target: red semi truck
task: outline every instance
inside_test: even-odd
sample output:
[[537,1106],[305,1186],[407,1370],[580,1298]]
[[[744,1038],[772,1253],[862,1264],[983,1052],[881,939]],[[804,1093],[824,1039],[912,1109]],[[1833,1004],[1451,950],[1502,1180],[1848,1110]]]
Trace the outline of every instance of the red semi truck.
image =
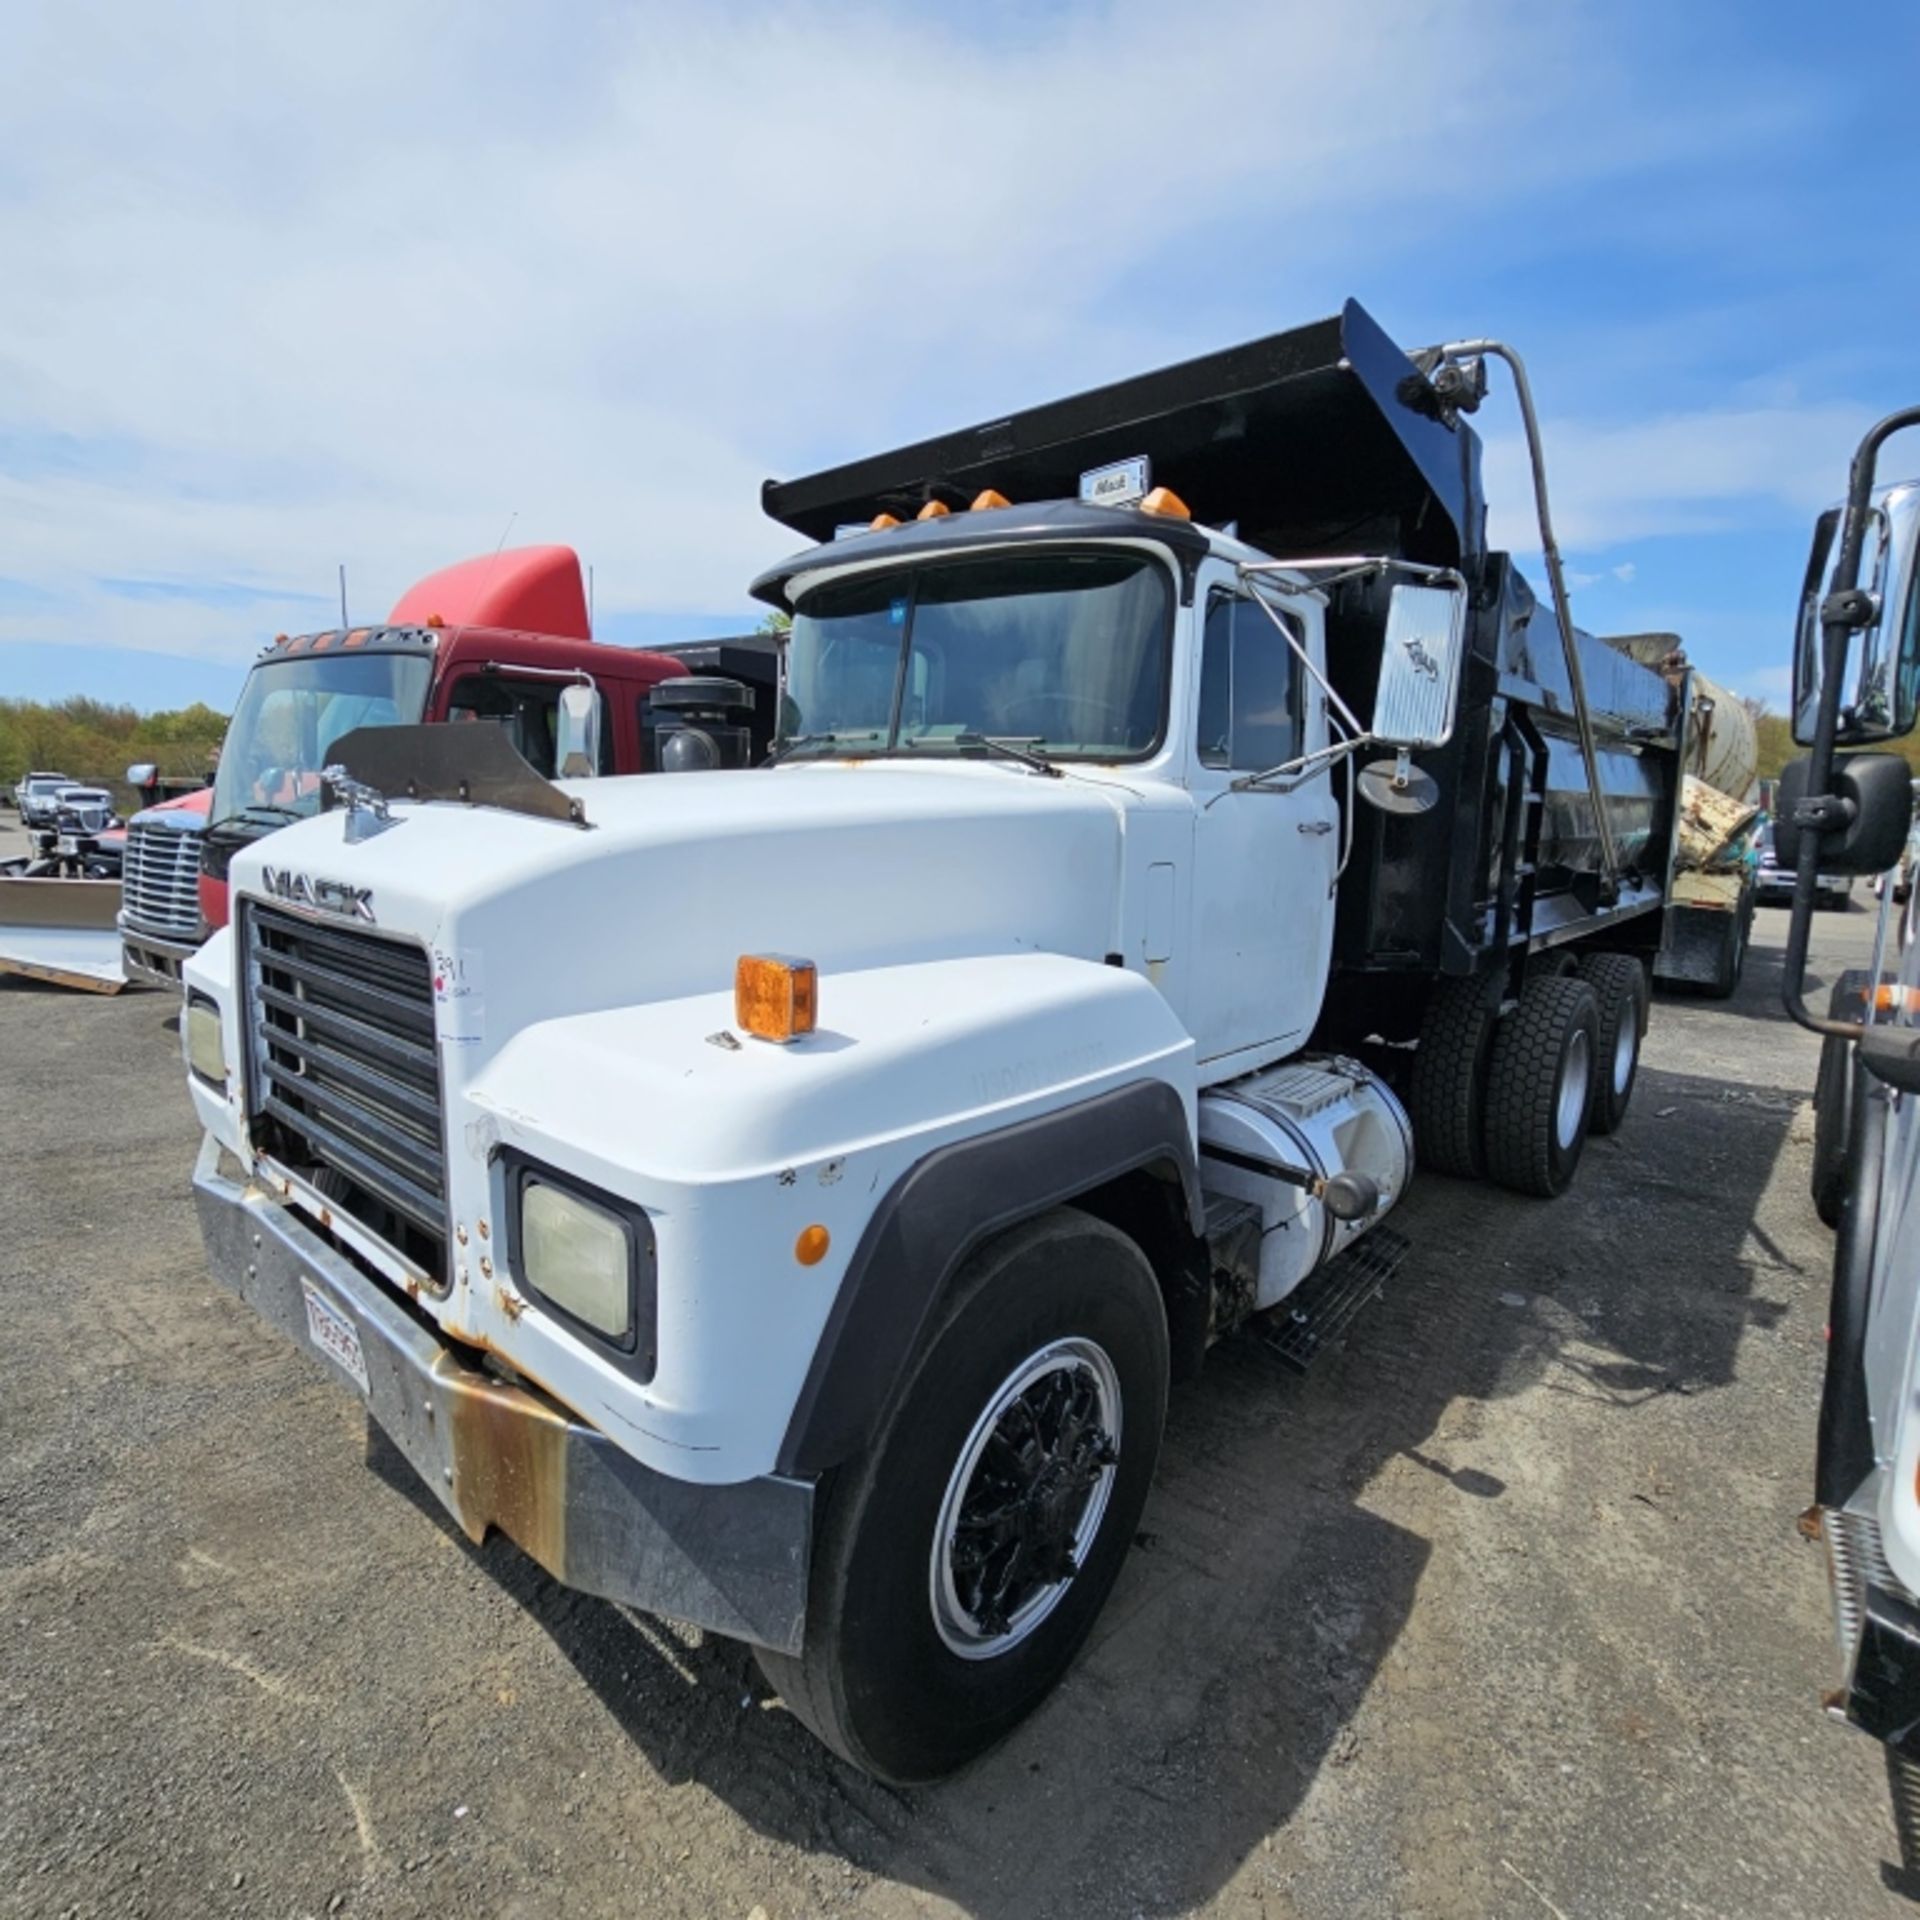
[[177,987],[182,961],[227,920],[226,870],[235,851],[321,806],[321,770],[338,738],[365,726],[488,721],[500,725],[537,772],[553,776],[556,709],[568,683],[589,682],[600,696],[599,772],[634,773],[661,766],[660,743],[669,733],[693,731],[698,752],[667,755],[664,765],[743,764],[765,751],[773,724],[777,658],[771,638],[753,636],[640,651],[593,642],[579,561],[572,548],[548,544],[463,561],[429,576],[404,593],[383,625],[276,639],[250,671],[226,734],[212,787],[142,811],[129,825],[119,926],[127,978]]

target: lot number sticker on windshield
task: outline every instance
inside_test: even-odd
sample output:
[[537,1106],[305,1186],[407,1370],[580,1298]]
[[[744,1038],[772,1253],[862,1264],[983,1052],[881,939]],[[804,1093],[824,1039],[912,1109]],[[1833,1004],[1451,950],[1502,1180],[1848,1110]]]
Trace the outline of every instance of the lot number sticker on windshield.
[[357,1330],[349,1319],[329,1302],[311,1283],[302,1280],[309,1333],[314,1346],[337,1364],[356,1382],[363,1394],[369,1392],[369,1379]]

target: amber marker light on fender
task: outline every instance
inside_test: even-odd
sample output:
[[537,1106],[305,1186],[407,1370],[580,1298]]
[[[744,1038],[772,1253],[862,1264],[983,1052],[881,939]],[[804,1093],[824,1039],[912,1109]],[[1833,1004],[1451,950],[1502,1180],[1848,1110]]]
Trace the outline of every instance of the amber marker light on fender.
[[735,983],[736,1025],[751,1036],[784,1044],[814,1032],[817,1019],[817,971],[813,961],[777,955],[744,955],[737,962]]

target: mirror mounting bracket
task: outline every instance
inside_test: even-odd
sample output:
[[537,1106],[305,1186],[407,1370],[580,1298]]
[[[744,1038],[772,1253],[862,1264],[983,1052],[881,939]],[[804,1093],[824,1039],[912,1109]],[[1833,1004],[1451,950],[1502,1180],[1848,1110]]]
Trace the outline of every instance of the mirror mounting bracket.
[[1854,630],[1863,629],[1872,624],[1878,613],[1877,597],[1869,591],[1856,586],[1830,592],[1823,601],[1819,612],[1822,626],[1841,626]]
[[1806,797],[1795,804],[1792,815],[1792,824],[1802,830],[1824,833],[1843,831],[1856,818],[1857,810],[1853,803],[1845,797],[1831,793]]

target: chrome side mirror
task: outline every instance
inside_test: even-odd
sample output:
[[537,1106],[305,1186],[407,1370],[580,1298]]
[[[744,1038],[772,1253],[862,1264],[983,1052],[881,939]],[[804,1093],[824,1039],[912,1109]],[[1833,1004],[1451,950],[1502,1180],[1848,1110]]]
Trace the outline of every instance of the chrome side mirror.
[[555,764],[557,778],[588,778],[597,774],[599,763],[600,699],[594,686],[574,681],[560,691],[556,716]]
[[[1920,485],[1905,483],[1881,490],[1867,518],[1853,603],[1856,610],[1837,704],[1835,744],[1852,747],[1906,736],[1920,720]],[[1836,509],[1820,516],[1808,565],[1795,634],[1793,728],[1797,744],[1811,745],[1825,671],[1824,621],[1840,539],[1842,513]]]
[[1466,592],[1457,584],[1429,585],[1401,583],[1391,589],[1371,733],[1381,742],[1409,748],[1440,747],[1449,740],[1455,721],[1466,625]]

